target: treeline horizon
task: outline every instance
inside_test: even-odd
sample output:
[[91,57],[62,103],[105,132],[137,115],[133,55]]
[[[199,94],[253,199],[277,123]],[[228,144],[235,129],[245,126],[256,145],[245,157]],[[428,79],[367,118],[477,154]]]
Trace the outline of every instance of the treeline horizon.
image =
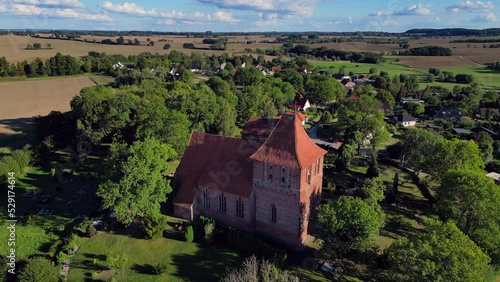
[[0,29],[0,35],[12,34],[17,35],[30,35],[34,33],[74,33],[80,35],[107,36],[142,36],[165,35],[174,35],[194,37],[234,36],[251,35],[262,35],[270,37],[280,35],[296,35],[307,36],[313,34],[325,36],[357,36],[361,35],[368,36],[382,36],[391,37],[393,36],[408,37],[416,35],[437,36],[500,36],[500,28],[475,29],[457,28],[444,28],[440,29],[424,28],[418,28],[400,32],[368,31],[341,32],[339,31],[268,31],[242,32],[208,31],[202,32],[184,31],[180,32],[176,31],[141,31],[137,30],[123,31],[119,31],[109,30],[105,31],[99,30],[82,30],[60,29]]

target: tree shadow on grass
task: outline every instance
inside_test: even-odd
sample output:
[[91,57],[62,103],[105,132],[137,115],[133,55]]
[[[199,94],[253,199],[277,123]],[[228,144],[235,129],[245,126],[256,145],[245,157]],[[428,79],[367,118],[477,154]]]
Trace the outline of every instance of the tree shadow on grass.
[[140,264],[135,264],[131,266],[131,269],[136,272],[142,274],[151,275],[155,274],[153,272],[153,266],[149,264],[139,265]]
[[177,254],[172,256],[172,263],[176,268],[176,272],[170,274],[186,281],[204,281],[202,282],[219,281],[224,276],[228,269],[239,267],[243,259],[236,254],[228,250],[214,247],[207,247],[201,248],[194,255],[188,254]]
[[94,260],[92,259],[95,259],[101,261],[106,261],[107,258],[106,255],[99,255],[87,253],[82,254],[86,257],[86,258]]

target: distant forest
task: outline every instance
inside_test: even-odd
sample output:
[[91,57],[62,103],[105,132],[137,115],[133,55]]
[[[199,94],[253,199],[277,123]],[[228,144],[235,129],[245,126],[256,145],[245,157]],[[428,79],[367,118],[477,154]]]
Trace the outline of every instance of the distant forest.
[[476,29],[452,28],[448,28],[446,29],[411,29],[405,32],[406,35],[413,34],[419,34],[429,36],[500,36],[500,28],[492,28],[480,30]]
[[229,36],[262,35],[265,37],[273,37],[281,35],[293,35],[306,36],[314,34],[324,36],[360,36],[393,37],[408,37],[417,35],[432,36],[500,36],[500,28],[476,29],[452,28],[444,29],[411,29],[405,32],[400,33],[396,33],[376,31],[337,32],[316,32],[314,31],[306,32],[220,32],[204,31],[206,32],[177,32],[169,31],[165,32],[155,31],[104,31],[82,30],[0,30],[0,36],[11,33],[17,35],[31,35],[35,33],[73,34],[77,37],[84,35],[113,37],[124,36],[142,36],[165,35],[171,35],[195,37],[205,38],[206,37]]

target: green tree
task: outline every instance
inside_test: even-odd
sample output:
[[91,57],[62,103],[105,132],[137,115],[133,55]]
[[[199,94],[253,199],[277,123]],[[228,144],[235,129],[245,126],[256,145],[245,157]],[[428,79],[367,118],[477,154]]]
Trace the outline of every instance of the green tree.
[[[391,108],[395,105],[395,101],[394,97],[391,92],[388,91],[383,89],[380,89],[377,94],[376,96],[377,100],[386,102]],[[357,89],[356,92],[357,94]]]
[[186,229],[185,234],[185,238],[187,242],[193,242],[194,238],[194,231],[192,226],[188,226]]
[[486,254],[451,222],[444,223],[428,220],[426,232],[420,233],[414,239],[410,240],[405,237],[397,240],[386,250],[390,266],[389,272],[391,276],[391,281],[455,281],[460,282],[483,281],[485,273],[488,267],[489,259]]
[[309,75],[305,84],[305,94],[312,104],[321,105],[333,100],[340,96],[345,95],[345,90],[343,85],[331,77],[327,76],[317,75],[311,75],[310,77]]
[[277,77],[281,78],[283,82],[287,82],[291,84],[294,88],[300,92],[304,92],[304,77],[294,69],[284,69],[277,72],[276,72],[274,76]]
[[482,160],[483,158],[484,163],[488,163],[492,161],[493,159],[493,154],[494,150],[493,146],[494,142],[493,138],[488,134],[485,132],[481,131],[478,135],[475,140],[481,152]]
[[155,138],[169,145],[174,148],[178,156],[181,156],[189,139],[191,123],[189,121],[186,115],[176,110],[168,110],[163,100],[157,96],[143,99],[137,107],[135,118],[136,130],[136,137],[142,140],[148,138]]
[[272,262],[266,260],[258,261],[255,256],[251,256],[244,261],[239,269],[231,269],[221,281],[222,282],[243,282],[241,281],[250,282],[264,281],[269,282],[292,282],[299,281],[299,278],[297,276],[286,270],[281,270],[275,266]]
[[402,150],[401,155],[401,163],[404,167],[405,163],[406,163],[416,170],[417,175],[423,170],[427,168],[427,159],[429,154],[429,150],[435,147],[438,142],[441,142],[442,138],[440,135],[432,131],[426,129],[414,128],[410,128],[406,133],[403,138]]
[[403,107],[407,112],[413,116],[417,116],[422,114],[425,110],[424,106],[420,103],[412,102],[406,102],[408,103],[404,103]]
[[374,245],[374,237],[378,234],[380,226],[378,215],[370,205],[361,199],[355,197],[341,196],[338,200],[330,201],[319,208],[318,215],[318,222],[321,227],[319,231],[320,237],[324,242],[322,250],[326,258],[334,258],[348,253],[352,251],[365,251]]
[[217,134],[231,137],[235,137],[238,133],[238,129],[235,124],[236,118],[237,120],[237,115],[235,107],[231,104],[224,98],[219,98],[218,100],[221,107],[219,117],[216,121],[216,128]]
[[166,229],[167,225],[167,221],[166,217],[159,215],[158,216],[148,217],[145,219],[144,224],[144,229],[146,233],[146,238],[149,239],[154,239],[161,238],[163,235],[163,231]]
[[475,170],[479,169],[480,170],[484,169],[484,163],[482,159],[481,154],[477,145],[474,141],[463,142],[459,139],[447,140],[443,139],[435,145],[431,150],[427,149],[425,158],[426,160],[426,166],[425,171],[431,175],[435,180],[440,181],[446,172],[454,169]]
[[56,269],[53,265],[48,259],[41,257],[37,257],[35,258],[29,259],[23,269],[21,269],[18,278],[18,282],[30,282],[34,281],[41,282],[57,282],[59,277]]
[[164,177],[163,173],[168,167],[167,162],[173,159],[176,155],[174,150],[169,146],[154,139],[147,138],[143,141],[136,141],[128,148],[123,143],[113,143],[111,147],[111,154],[107,161],[108,171],[107,180],[99,185],[97,195],[103,199],[103,208],[113,208],[119,221],[125,224],[131,224],[136,217],[152,217],[160,214],[160,204],[166,201],[166,195],[172,191],[168,180]]
[[339,105],[338,124],[339,126],[345,133],[346,142],[358,145],[358,150],[364,138],[370,134],[372,134],[372,144],[373,148],[376,148],[389,137],[387,130],[385,127],[384,116],[380,102],[373,97],[366,95],[361,95],[359,100],[354,100],[346,99],[341,101]]
[[498,235],[500,231],[500,219],[497,214],[500,214],[500,187],[494,184],[494,180],[486,176],[484,171],[480,170],[453,170],[448,172],[444,175],[441,187],[437,191],[436,201],[437,203],[436,208],[440,217],[445,220],[453,220],[462,231],[481,247],[488,252],[491,257],[496,263],[500,262],[500,238]]
[[119,272],[123,270],[127,264],[129,259],[128,255],[124,253],[125,254],[118,255],[112,254],[108,254],[106,257],[106,261],[108,265],[109,268],[119,273]]

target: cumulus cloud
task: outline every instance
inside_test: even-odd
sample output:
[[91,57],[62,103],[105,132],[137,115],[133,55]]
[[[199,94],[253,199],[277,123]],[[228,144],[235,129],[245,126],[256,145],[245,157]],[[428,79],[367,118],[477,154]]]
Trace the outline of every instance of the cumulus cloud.
[[480,15],[474,19],[474,21],[481,22],[496,22],[497,20],[497,18],[495,14],[491,12],[489,13],[487,13]]
[[261,12],[266,13],[274,13],[283,17],[288,16],[292,16],[309,17],[313,14],[314,8],[318,2],[318,0],[195,0],[198,2],[204,4],[215,6],[222,9],[229,9]]
[[259,27],[270,26],[274,26],[278,25],[278,17],[277,13],[263,14],[265,13],[258,13],[259,17],[259,20],[255,22],[255,25]]
[[167,20],[161,20],[157,22],[157,24],[166,25],[174,25],[176,22],[174,20],[170,19],[165,19]]
[[70,18],[93,21],[113,21],[109,16],[102,14],[97,14],[70,8],[53,8],[41,7],[33,5],[19,4],[10,4],[1,12],[8,13],[13,15],[32,16],[43,16],[55,18]]
[[431,11],[425,6],[421,4],[416,4],[411,6],[397,10],[391,12],[389,11],[378,11],[370,13],[369,16],[374,17],[381,17],[394,15],[395,16],[399,16],[430,15]]
[[158,14],[156,10],[155,9],[147,10],[141,6],[134,3],[124,2],[126,3],[120,4],[114,4],[111,2],[107,1],[100,3],[100,7],[106,11],[114,13],[124,14],[138,16],[157,16]]
[[44,7],[44,6],[49,7],[53,6],[62,7],[72,7],[74,8],[79,7],[83,7],[83,4],[81,3],[77,0],[13,0],[12,3],[17,4],[31,5],[35,6]]
[[475,1],[477,2],[469,1],[464,1],[447,7],[446,10],[451,13],[457,13],[461,11],[467,11],[473,13],[485,13],[489,12],[496,7],[495,6],[492,2],[487,2]]
[[[187,24],[193,24],[196,22],[217,22],[234,23],[239,22],[230,13],[219,11],[211,14],[211,13],[194,12],[188,13],[173,10],[166,12],[160,12],[155,9],[148,10],[136,3],[126,2],[122,4],[115,4],[109,1],[105,1],[100,4],[101,8],[108,12],[133,16],[163,18],[168,20],[159,20],[157,23],[171,25],[175,19]],[[172,21],[168,21],[169,18]]]
[[416,4],[400,10],[397,10],[393,12],[393,15],[402,15],[400,16],[409,15],[429,15],[431,14],[430,10],[421,4]]

